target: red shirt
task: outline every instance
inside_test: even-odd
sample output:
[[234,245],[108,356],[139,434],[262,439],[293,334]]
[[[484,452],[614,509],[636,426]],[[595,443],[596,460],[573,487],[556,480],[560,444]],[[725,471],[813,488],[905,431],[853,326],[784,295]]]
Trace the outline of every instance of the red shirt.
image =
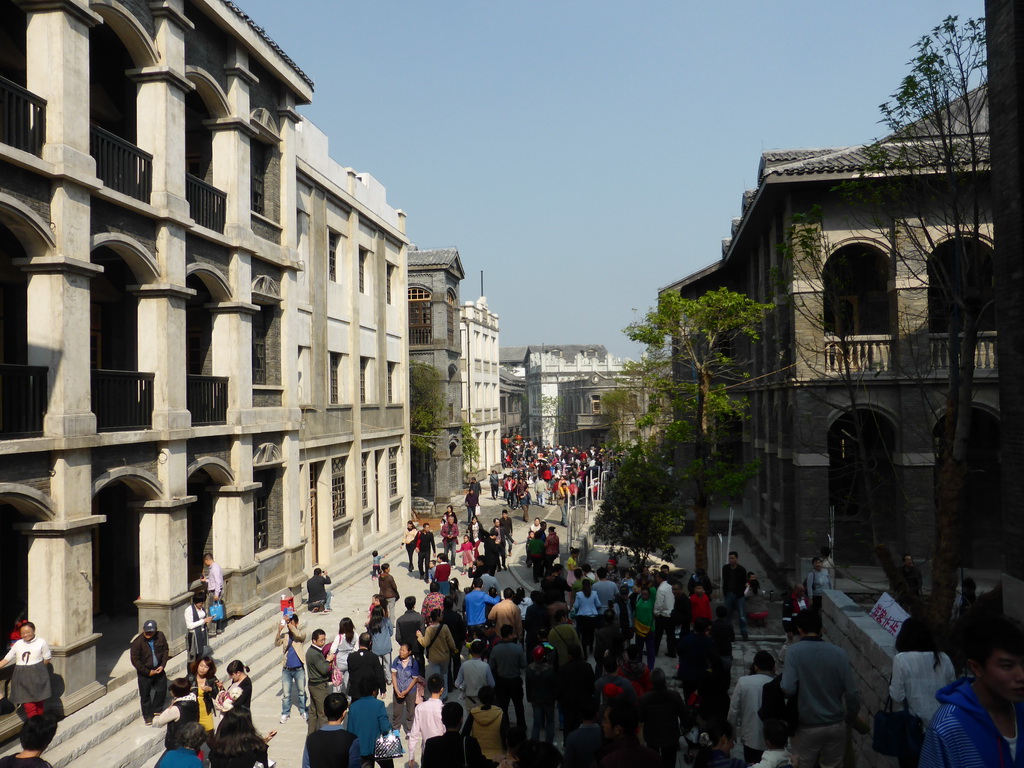
[[447,563],[438,563],[434,569],[434,580],[440,583],[448,581],[451,571],[451,565]]
[[706,594],[700,595],[695,594],[690,596],[691,608],[692,616],[694,620],[702,617],[711,620],[712,618],[710,598]]

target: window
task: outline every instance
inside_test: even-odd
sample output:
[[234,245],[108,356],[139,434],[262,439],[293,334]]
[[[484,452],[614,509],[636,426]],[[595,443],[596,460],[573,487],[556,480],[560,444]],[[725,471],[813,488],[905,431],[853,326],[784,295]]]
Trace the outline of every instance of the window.
[[331,353],[330,354],[330,370],[329,374],[330,378],[330,404],[340,404],[340,372],[342,357],[341,353]]
[[387,404],[392,404],[395,402],[394,393],[394,380],[396,365],[398,364],[388,362],[387,367]]
[[386,304],[389,305],[393,304],[392,289],[393,279],[395,271],[395,267],[389,264],[386,268]]
[[432,343],[431,300],[432,296],[429,290],[418,287],[409,287],[408,292],[409,314],[410,344],[416,345],[428,345]]
[[389,492],[391,497],[398,496],[398,448],[389,448]]
[[598,415],[601,414],[601,395],[597,394],[591,396],[591,408],[592,414]]
[[250,142],[251,151],[250,156],[251,211],[259,215],[265,215],[266,210],[264,188],[267,158],[267,148],[261,143],[255,139]]
[[369,454],[363,454],[362,459],[361,486],[361,498],[363,510],[369,507],[369,482],[368,478],[369,468]]
[[447,323],[448,341],[451,346],[456,343],[457,315],[457,298],[453,290],[449,290],[446,297],[447,309]]
[[328,231],[328,276],[330,281],[337,282],[337,254],[340,238],[336,232]]
[[260,312],[253,317],[252,336],[252,382],[256,385],[264,385],[268,383],[267,360],[267,344],[270,327],[273,317],[273,307],[260,307]]
[[366,278],[367,268],[370,254],[368,250],[360,247],[359,252],[358,277],[358,281],[359,293],[368,294]]
[[263,495],[258,495],[254,497],[254,551],[259,552],[267,550],[269,546],[269,501],[267,496]]
[[362,357],[360,359],[360,403],[365,405],[368,401],[367,384],[367,373],[370,358]]
[[344,517],[346,513],[346,497],[345,474],[346,457],[332,458],[331,465],[332,471],[331,484],[332,520],[338,520]]

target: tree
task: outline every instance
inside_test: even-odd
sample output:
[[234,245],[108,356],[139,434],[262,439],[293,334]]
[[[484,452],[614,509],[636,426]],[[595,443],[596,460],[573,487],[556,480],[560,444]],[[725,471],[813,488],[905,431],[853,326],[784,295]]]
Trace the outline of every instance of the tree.
[[889,240],[894,255],[916,276],[927,279],[929,291],[927,318],[922,319],[932,339],[946,337],[937,351],[947,372],[941,406],[943,428],[937,437],[935,546],[932,564],[933,589],[925,611],[933,627],[945,626],[955,594],[966,492],[968,438],[971,432],[976,360],[980,330],[994,328],[992,271],[988,245],[989,154],[987,137],[986,44],[984,23],[981,19],[961,22],[951,15],[916,44],[908,75],[880,111],[890,135],[868,148],[868,165],[860,179],[842,186],[849,199],[871,207],[874,227]]
[[644,345],[650,379],[652,416],[670,416],[664,433],[667,446],[675,450],[674,476],[678,490],[690,498],[694,510],[695,566],[707,569],[708,505],[713,497],[737,495],[757,470],[757,463],[744,463],[733,450],[738,425],[746,416],[747,399],[730,391],[730,386],[743,382],[745,361],[739,357],[738,349],[741,339],[757,340],[760,323],[772,308],[723,287],[707,292],[696,299],[686,299],[674,291],[660,294],[657,306],[648,311],[643,320],[632,324],[625,330],[629,338]]
[[442,433],[446,424],[446,406],[443,380],[440,372],[432,366],[413,361],[410,366],[410,413],[411,445],[414,450],[433,453],[435,447],[436,437]]
[[461,433],[465,470],[468,474],[475,472],[480,458],[480,450],[477,438],[477,434],[473,429],[471,424],[467,422],[462,422],[461,429]]
[[666,372],[662,364],[656,365],[646,358],[636,361],[625,361],[622,372],[617,378],[617,388],[601,396],[602,420],[609,426],[609,441],[612,446],[622,447],[636,439],[647,441],[662,438],[669,412],[664,403],[656,402],[658,396],[656,389],[658,378]]
[[593,531],[596,538],[625,551],[634,567],[642,567],[653,553],[657,552],[670,561],[673,555],[669,539],[679,531],[683,523],[683,511],[677,500],[677,492],[671,477],[665,470],[668,456],[653,442],[638,441],[626,449],[619,465],[605,490],[604,499],[595,519]]

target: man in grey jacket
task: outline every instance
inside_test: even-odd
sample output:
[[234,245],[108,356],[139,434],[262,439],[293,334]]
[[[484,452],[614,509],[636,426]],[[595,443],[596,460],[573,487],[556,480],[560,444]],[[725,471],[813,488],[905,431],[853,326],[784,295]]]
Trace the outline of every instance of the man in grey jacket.
[[846,723],[851,723],[856,719],[860,705],[860,698],[848,656],[844,650],[823,640],[821,636],[822,620],[819,614],[810,610],[802,610],[796,618],[796,626],[801,640],[789,648],[781,684],[782,691],[788,697],[798,696],[798,726],[793,739],[793,753],[801,765],[813,766],[817,763],[823,768],[838,768],[842,765],[846,735]]
[[308,734],[312,734],[328,723],[324,707],[324,701],[331,692],[331,667],[324,656],[323,648],[326,643],[326,632],[321,629],[315,629],[311,636],[311,645],[307,650],[305,655],[309,694],[308,717]]

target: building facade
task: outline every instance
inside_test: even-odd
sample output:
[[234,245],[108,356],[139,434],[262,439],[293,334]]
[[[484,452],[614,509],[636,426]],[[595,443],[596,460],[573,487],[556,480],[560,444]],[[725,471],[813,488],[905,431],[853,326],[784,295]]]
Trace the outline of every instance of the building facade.
[[[835,149],[770,151],[762,154],[758,188],[744,194],[742,216],[733,221],[732,237],[724,241],[721,261],[665,288],[691,298],[722,286],[775,305],[758,340],[733,350],[736,358],[748,360],[749,383],[733,389],[749,400],[749,420],[743,425],[742,457],[759,462],[758,474],[743,496],[743,510],[751,530],[772,558],[798,578],[819,547],[831,544],[837,564],[874,563],[874,547],[883,546],[897,559],[908,550],[920,561],[934,550],[936,438],[942,430],[949,361],[949,316],[935,268],[951,257],[951,242],[939,223],[923,222],[936,246],[928,251],[903,242],[899,255],[873,225],[873,211],[859,208],[834,190],[840,182],[858,178],[868,159],[862,146]],[[989,209],[983,202],[980,238],[970,246],[969,289],[987,311],[981,315],[971,406],[973,425],[969,438],[968,509],[960,558],[966,566],[996,567],[1000,526],[999,399],[993,300],[992,231]],[[817,206],[820,212],[811,225],[819,252],[815,254],[792,239],[794,215],[810,213]],[[788,251],[777,244],[798,245]]]
[[413,451],[411,469],[412,493],[433,503],[441,511],[464,486],[462,431],[462,386],[459,287],[465,275],[459,254],[456,248],[420,250],[410,245],[408,252],[408,311],[409,365],[419,363],[432,367],[440,375],[443,392],[442,433],[433,439],[433,452]]
[[524,429],[523,414],[525,410],[525,380],[523,376],[514,375],[503,366],[499,369],[499,386],[501,429],[502,439],[511,438],[517,435],[521,435]]
[[[609,439],[612,429],[607,415],[602,412],[602,400],[605,395],[620,388],[618,377],[614,374],[596,372],[573,380],[560,382],[558,386],[558,429],[562,443],[589,448],[604,445]],[[630,434],[623,436],[628,439]]]
[[[404,382],[406,303],[385,304],[387,286],[403,295],[406,244],[402,216],[386,205],[380,185],[326,162],[326,144],[295,110],[312,99],[312,81],[235,4],[221,0],[145,2],[0,0],[5,49],[0,59],[0,383],[0,624],[8,630],[19,616],[28,615],[52,646],[65,714],[103,695],[105,680],[97,679],[97,648],[124,645],[146,619],[156,619],[176,652],[184,648],[184,608],[208,550],[225,570],[227,613],[245,615],[270,595],[300,586],[311,563],[327,563],[385,531],[407,503],[404,384],[385,401],[389,374]],[[310,489],[327,498],[335,460],[348,456],[341,473],[349,488],[366,487],[362,505],[350,489],[340,523],[325,505],[309,518]],[[341,280],[366,282],[366,290],[326,284],[332,231],[338,235]],[[356,402],[357,358],[365,360],[367,400]],[[333,355],[351,356],[338,370],[338,403],[332,402]]]
[[493,467],[500,464],[500,447],[501,427],[499,381],[499,316],[489,310],[485,296],[474,302],[465,302],[460,309],[462,349],[461,367],[462,387],[462,420],[471,427],[478,446],[479,456],[476,467],[465,466],[466,473],[486,473]]

